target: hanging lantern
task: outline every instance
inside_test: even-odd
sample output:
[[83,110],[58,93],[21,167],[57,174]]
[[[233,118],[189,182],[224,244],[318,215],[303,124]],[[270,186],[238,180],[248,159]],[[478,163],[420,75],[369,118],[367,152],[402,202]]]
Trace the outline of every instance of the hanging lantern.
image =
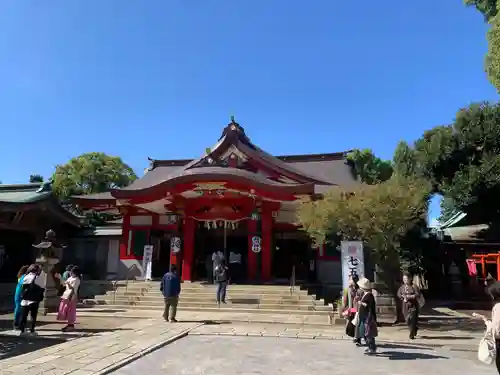
[[210,229],[210,223],[207,221],[205,221],[205,225],[204,223],[205,228]]

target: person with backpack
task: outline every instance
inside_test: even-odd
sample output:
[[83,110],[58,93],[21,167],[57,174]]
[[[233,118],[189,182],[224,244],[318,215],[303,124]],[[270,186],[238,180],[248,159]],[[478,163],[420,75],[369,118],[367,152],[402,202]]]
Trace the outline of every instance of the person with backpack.
[[22,297],[21,304],[21,317],[19,327],[20,331],[20,335],[26,335],[25,331],[28,315],[31,315],[31,326],[29,334],[36,335],[35,329],[36,325],[39,306],[41,301],[43,301],[46,286],[47,274],[43,271],[41,266],[37,264],[32,264],[28,269],[25,278],[24,276],[21,292]]
[[216,291],[216,301],[219,307],[221,303],[226,304],[226,298],[227,286],[230,280],[229,275],[229,270],[224,259],[223,259],[218,266],[217,265],[214,271],[215,275]]

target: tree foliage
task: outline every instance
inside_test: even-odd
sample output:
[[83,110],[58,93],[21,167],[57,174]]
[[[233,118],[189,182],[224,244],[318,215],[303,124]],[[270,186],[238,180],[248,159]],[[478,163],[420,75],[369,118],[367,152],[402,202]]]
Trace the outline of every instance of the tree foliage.
[[488,44],[488,52],[485,59],[485,69],[491,83],[500,91],[500,16],[498,16],[498,4],[497,0],[465,0],[466,5],[470,6],[474,6],[477,10],[483,14],[485,21],[489,23],[490,27],[487,34]]
[[459,210],[457,209],[453,199],[444,196],[440,203],[441,213],[439,218],[438,219],[439,224],[443,224],[454,216]]
[[463,211],[473,217],[486,222],[495,220],[500,212],[500,201],[496,198],[500,192],[500,105],[486,102],[472,105],[459,111],[453,124],[445,126],[438,126],[424,133],[422,137],[416,141],[411,149],[416,162],[413,175],[428,179],[432,184],[434,193],[439,193],[452,202],[454,209]]
[[383,160],[377,156],[369,149],[360,150],[356,149],[351,152],[347,155],[347,161],[351,168],[353,175],[362,182],[369,185],[376,184],[388,180],[392,175],[393,169],[390,161]]
[[29,182],[32,183],[40,183],[44,182],[44,177],[38,174],[31,174],[29,178]]
[[487,22],[497,15],[498,11],[497,6],[497,0],[465,0],[465,4],[469,6],[473,6],[480,12],[484,15],[485,19]]
[[53,176],[53,189],[57,196],[63,201],[73,195],[88,194],[104,192],[114,188],[124,187],[128,185],[137,178],[133,170],[118,157],[113,156],[109,156],[103,153],[94,152],[83,154],[74,158],[64,165],[58,165]]
[[426,180],[413,178],[405,178],[396,176],[385,182],[374,185],[362,185],[358,188],[349,192],[336,188],[327,192],[322,200],[302,202],[297,212],[298,222],[307,233],[319,243],[324,242],[330,236],[340,235],[344,240],[362,240],[368,248],[372,250],[373,259],[390,279],[401,269],[401,264],[404,260],[404,251],[401,246],[401,242],[409,232],[425,220],[427,213],[430,186]]

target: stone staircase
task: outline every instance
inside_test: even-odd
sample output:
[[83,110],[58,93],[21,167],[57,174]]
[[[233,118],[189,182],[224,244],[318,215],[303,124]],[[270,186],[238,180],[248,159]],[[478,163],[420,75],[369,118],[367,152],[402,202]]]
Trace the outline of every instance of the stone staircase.
[[[215,286],[198,283],[183,283],[181,296],[179,302],[179,310],[184,311],[207,312],[236,312],[257,314],[288,315],[317,315],[323,317],[326,323],[332,313],[332,307],[325,305],[324,301],[308,294],[307,290],[301,290],[297,286],[292,292],[289,286],[267,285],[228,285],[227,304],[218,307],[215,301]],[[142,281],[116,282],[115,290],[106,292],[91,299],[84,299],[80,307],[98,309],[102,312],[117,310],[162,311],[164,306],[163,296],[160,291],[160,283],[153,281],[148,282]]]

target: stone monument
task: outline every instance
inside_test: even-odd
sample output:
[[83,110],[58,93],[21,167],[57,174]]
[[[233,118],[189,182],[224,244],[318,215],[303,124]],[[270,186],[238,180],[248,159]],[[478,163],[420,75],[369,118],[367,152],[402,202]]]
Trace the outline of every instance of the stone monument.
[[47,276],[44,299],[40,304],[40,311],[45,315],[48,313],[57,311],[59,303],[58,288],[60,284],[60,281],[54,277],[53,267],[59,262],[63,246],[58,244],[56,238],[56,233],[52,230],[48,230],[43,241],[36,245],[33,245],[39,252],[36,258],[36,263],[42,266],[43,271]]

